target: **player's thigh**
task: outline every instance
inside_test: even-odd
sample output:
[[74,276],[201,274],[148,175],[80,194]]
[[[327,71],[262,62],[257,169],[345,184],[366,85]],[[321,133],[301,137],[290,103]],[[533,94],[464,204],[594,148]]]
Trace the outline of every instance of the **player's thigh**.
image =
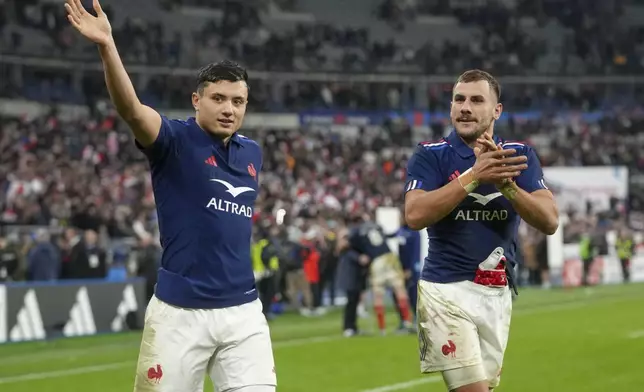
[[408,297],[406,285],[405,284],[404,275],[403,275],[394,269],[390,269],[387,273],[386,281],[388,286],[395,292],[398,299],[400,300]]
[[485,315],[478,324],[483,365],[491,388],[499,386],[504,357],[507,346],[511,321],[512,303],[510,290],[506,289],[503,294],[499,296],[487,297],[483,304]]
[[386,271],[385,270],[383,261],[378,258],[374,260],[370,266],[369,275],[369,285],[374,295],[374,302],[383,302],[387,287]]
[[399,258],[395,254],[391,253],[386,255],[387,259],[387,267],[384,272],[387,283],[389,287],[391,287],[399,298],[407,298],[407,293],[404,275]]
[[372,285],[382,285],[386,284],[386,279],[387,265],[386,261],[383,257],[379,257],[374,259],[371,263],[369,267],[369,277]]
[[202,391],[205,372],[208,362],[214,351],[214,342],[210,339],[206,324],[198,322],[200,310],[192,310],[177,308],[167,304],[153,297],[150,302],[146,311],[145,320],[136,372],[134,392],[172,392],[176,391],[197,392]]
[[419,281],[417,315],[421,372],[428,373],[476,365],[480,365],[482,361],[477,327],[467,314],[461,308],[450,284],[441,284]]
[[241,387],[260,386],[276,386],[276,376],[271,339],[268,324],[264,315],[259,300],[247,304],[221,310],[221,316],[225,323],[230,327],[217,352],[210,362],[209,373],[217,392],[224,392],[234,391]]

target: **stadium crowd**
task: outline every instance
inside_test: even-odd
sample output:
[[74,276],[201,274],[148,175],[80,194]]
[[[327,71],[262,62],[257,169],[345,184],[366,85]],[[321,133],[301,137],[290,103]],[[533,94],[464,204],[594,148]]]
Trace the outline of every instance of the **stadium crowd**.
[[[644,66],[644,59],[642,50],[643,32],[642,27],[621,23],[627,1],[600,2],[547,0],[487,1],[468,0],[460,1],[436,0],[384,0],[381,4],[378,15],[397,28],[404,29],[406,25],[423,16],[447,16],[457,18],[461,26],[475,26],[480,29],[474,38],[461,47],[445,47],[439,58],[441,65],[444,60],[453,61],[465,58],[466,63],[489,69],[494,69],[506,74],[531,73],[549,70],[554,73],[625,74],[641,73]],[[537,27],[562,31],[556,45],[529,33],[530,29]],[[431,52],[438,53],[433,47]]]
[[[498,74],[629,74],[642,72],[644,65],[642,46],[642,29],[619,22],[624,15],[624,1],[594,2],[589,6],[584,1],[528,0],[510,2],[444,1],[411,1],[387,0],[374,12],[402,29],[422,15],[455,16],[461,26],[476,28],[473,37],[467,40],[437,40],[430,38],[421,46],[412,46],[397,39],[375,40],[368,26],[347,27],[321,22],[302,23],[290,29],[274,29],[264,18],[271,1],[242,2],[232,1],[214,3],[222,14],[221,18],[196,25],[192,31],[179,31],[156,20],[125,17],[108,4],[106,12],[119,23],[115,27],[115,37],[124,58],[130,62],[155,65],[161,64],[194,67],[204,63],[213,55],[235,58],[253,69],[294,70],[375,71],[397,64],[399,73],[403,69],[430,74],[448,74],[464,65],[488,69]],[[93,51],[79,42],[66,22],[62,8],[52,2],[22,1],[15,4],[15,20],[7,18],[0,26],[7,29],[5,51],[38,56],[28,44],[30,31],[38,30],[51,40],[39,46],[43,54],[80,59],[93,58]],[[173,13],[178,6],[208,7],[207,2],[191,1],[165,1],[153,6]],[[535,28],[559,29],[564,34],[556,44],[534,32]]]
[[[103,102],[107,95],[99,72],[36,68],[32,66],[0,64],[4,76],[19,66],[21,78],[1,78],[0,97],[54,102],[75,102],[90,106],[90,118],[64,119],[53,106],[49,115],[0,119],[0,280],[42,280],[114,276],[117,269],[144,276],[153,284],[159,252],[155,209],[147,163],[124,125]],[[565,7],[553,7],[554,1],[517,1],[514,8],[503,6],[458,10],[458,2],[386,0],[382,6],[387,20],[401,30],[421,14],[455,15],[462,25],[480,28],[471,41],[463,42],[429,42],[413,49],[393,40],[375,43],[366,28],[353,29],[321,23],[300,25],[290,31],[275,32],[261,22],[268,2],[232,2],[222,9],[225,23],[207,22],[189,33],[168,30],[161,22],[124,19],[115,26],[115,38],[127,63],[191,67],[227,55],[257,70],[379,72],[382,65],[415,64],[414,71],[432,74],[452,74],[455,69],[481,67],[498,74],[608,74],[644,72],[643,30],[615,28],[609,33],[597,28],[598,20],[617,27],[623,2],[597,3],[589,10],[582,1],[568,1]],[[356,216],[373,215],[378,206],[401,206],[406,161],[420,139],[438,139],[450,132],[446,120],[434,120],[426,130],[415,130],[411,124],[386,120],[383,124],[362,127],[357,134],[347,135],[305,125],[298,130],[258,129],[246,133],[264,146],[264,162],[259,199],[254,214],[257,229],[254,240],[261,261],[261,250],[278,240],[299,252],[275,251],[255,267],[259,277],[284,270],[281,293],[292,298],[294,290],[304,291],[305,312],[321,305],[322,287],[333,283],[337,259],[333,243],[336,231]],[[524,140],[536,146],[544,166],[626,165],[635,179],[644,175],[644,115],[636,103],[644,102],[643,85],[589,85],[504,85],[503,100],[508,113],[531,110],[542,114],[530,117],[507,115],[496,131],[507,139]],[[312,109],[377,109],[446,111],[451,84],[428,84],[419,95],[411,84],[293,82],[277,84],[264,81],[251,83],[251,111],[298,111]],[[0,37],[4,53],[70,59],[95,59],[95,48],[80,45],[64,19],[64,11],[54,4],[26,1],[15,3],[10,13],[8,3],[0,2]],[[186,108],[193,86],[190,78],[175,75],[149,76],[134,74],[142,99],[155,107]],[[558,49],[538,40],[517,21],[527,15],[534,15],[540,26],[563,25],[569,32]],[[608,222],[623,221],[626,215],[644,217],[644,181],[632,182],[629,200],[623,201],[623,208],[604,214]],[[161,7],[171,10],[179,5],[204,6],[204,1],[159,1]],[[47,38],[41,46],[30,45],[30,31],[41,31]],[[562,112],[570,110],[596,113],[590,118]],[[569,227],[584,227],[583,219],[571,219]],[[298,10],[296,2],[283,1],[281,7]],[[119,17],[119,10],[104,6],[106,13]],[[568,231],[574,236],[585,234],[583,229]],[[545,238],[537,238],[532,245],[544,244]],[[575,18],[583,7],[584,18]]]
[[[154,205],[147,165],[121,121],[111,112],[88,119],[63,120],[53,110],[49,115],[33,119],[3,117],[0,135],[0,151],[3,158],[0,167],[0,219],[4,233],[0,248],[5,248],[8,239],[19,261],[4,278],[23,279],[54,279],[80,276],[68,267],[72,246],[89,243],[89,255],[95,246],[104,251],[100,259],[101,276],[107,276],[114,255],[125,254],[131,249],[143,250],[148,257],[137,272],[153,276],[156,260],[153,252],[158,242]],[[254,217],[257,224],[256,241],[277,236],[299,244],[306,243],[308,248],[320,253],[327,264],[334,266],[331,241],[337,229],[353,218],[366,212],[373,215],[378,206],[401,206],[405,163],[418,137],[409,125],[389,122],[380,126],[363,127],[358,134],[348,136],[310,127],[293,130],[260,129],[247,133],[264,146],[265,155],[260,194]],[[530,121],[509,120],[498,125],[498,132],[509,139],[526,140],[537,146],[543,165],[626,165],[636,174],[644,171],[644,140],[641,136],[644,119],[632,112],[630,116],[609,116],[595,122],[553,117]],[[641,214],[644,210],[641,189],[634,188],[626,208],[609,218],[615,221],[624,219],[624,213]],[[450,129],[443,121],[431,124],[431,134],[419,137],[439,139]],[[32,228],[49,226],[76,229],[50,239],[46,233]],[[308,266],[308,282],[316,284],[325,272],[323,268]],[[34,243],[51,242],[56,249],[28,253]],[[60,253],[55,264],[37,260],[56,252]],[[84,265],[91,262],[86,254],[79,262]],[[52,267],[38,273],[39,264]],[[89,278],[96,270],[85,268]],[[296,261],[302,266],[306,258]]]
[[[560,2],[555,0],[496,2],[456,1],[385,1],[381,8],[387,12],[374,10],[375,14],[392,18],[402,15],[404,24],[411,24],[424,15],[454,15],[460,24],[456,28],[469,28],[472,34],[466,39],[428,37],[424,44],[411,45],[392,32],[390,39],[374,38],[369,25],[348,27],[320,21],[295,24],[287,28],[267,22],[266,13],[272,2],[217,2],[221,18],[203,18],[188,30],[162,23],[161,14],[175,11],[178,6],[204,7],[204,1],[168,1],[156,3],[151,0],[147,7],[159,8],[145,20],[119,13],[118,7],[105,6],[106,11],[114,20],[114,35],[125,63],[193,68],[222,57],[234,58],[253,70],[300,71],[417,73],[435,75],[449,75],[460,68],[482,68],[498,75],[603,75],[640,74],[644,71],[644,35],[642,27],[624,22],[624,2],[593,2],[591,7],[581,1]],[[28,57],[42,57],[81,61],[96,61],[95,49],[78,38],[64,18],[64,10],[55,4],[31,0],[18,2],[12,8],[6,3],[0,3],[0,52]],[[432,96],[444,90],[443,86],[436,86],[426,99],[415,100],[407,87],[397,85],[384,87],[384,92],[374,91],[374,84],[299,83],[297,87],[284,82],[277,93],[271,93],[272,81],[253,84],[255,103],[263,109],[282,110],[302,105],[319,104],[327,107],[382,108],[382,102],[371,97],[391,95],[394,102],[389,106],[413,108],[431,106]],[[22,67],[19,78],[6,78],[0,85],[1,93],[6,96],[26,95],[32,100],[88,102],[103,92],[98,73],[84,72],[81,83],[74,80],[77,70],[44,68],[32,65]],[[186,86],[192,86],[187,77],[164,76],[144,76],[137,84],[141,93],[155,106],[177,107],[186,105]],[[536,90],[526,98],[566,94],[567,87],[554,92]],[[523,103],[522,95],[531,89],[521,86],[511,93],[514,102]],[[599,101],[589,103],[601,106],[609,92],[590,91]],[[629,87],[641,94],[641,88]],[[284,7],[299,9],[296,4]]]

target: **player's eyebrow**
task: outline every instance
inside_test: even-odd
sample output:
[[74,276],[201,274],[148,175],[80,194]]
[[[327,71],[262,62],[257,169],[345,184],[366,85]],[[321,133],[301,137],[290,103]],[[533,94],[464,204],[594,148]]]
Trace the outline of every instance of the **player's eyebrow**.
[[[470,100],[485,100],[485,98],[483,95],[477,94],[478,95],[474,95],[470,96]],[[454,95],[454,100],[465,100],[466,96],[464,94],[460,94],[458,93]]]
[[[211,97],[217,97],[225,99],[229,97],[228,96],[222,93],[214,92],[211,95]],[[246,100],[247,98],[243,96],[239,96],[233,96],[232,99],[237,99]]]

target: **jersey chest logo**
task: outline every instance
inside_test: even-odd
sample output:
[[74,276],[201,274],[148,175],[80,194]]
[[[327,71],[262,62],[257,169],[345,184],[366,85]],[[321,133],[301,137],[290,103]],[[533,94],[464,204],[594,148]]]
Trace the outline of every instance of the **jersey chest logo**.
[[501,194],[503,193],[498,192],[486,195],[484,195],[476,193],[471,193],[467,196],[470,196],[474,198],[474,202],[483,205],[481,206],[485,206],[488,204],[493,200],[503,195]]
[[[511,217],[510,212],[504,204],[503,199],[499,199],[503,195],[499,192],[493,192],[488,194],[474,193],[468,195],[467,201],[460,205],[453,216],[453,219],[457,221],[482,221],[487,222],[502,221],[506,221]],[[498,202],[491,206],[490,202],[498,199]]]
[[219,179],[210,179],[210,181],[217,182],[223,185],[227,188],[226,192],[230,194],[235,198],[241,194],[247,192],[255,191],[254,190],[254,189],[250,187],[243,186],[239,187],[235,187],[227,181]]

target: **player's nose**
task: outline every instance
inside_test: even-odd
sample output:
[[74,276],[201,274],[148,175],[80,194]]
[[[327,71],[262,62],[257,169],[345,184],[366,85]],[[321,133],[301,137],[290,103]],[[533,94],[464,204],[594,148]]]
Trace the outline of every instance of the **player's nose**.
[[222,115],[229,117],[233,115],[233,108],[232,103],[228,102],[224,104],[222,112]]

